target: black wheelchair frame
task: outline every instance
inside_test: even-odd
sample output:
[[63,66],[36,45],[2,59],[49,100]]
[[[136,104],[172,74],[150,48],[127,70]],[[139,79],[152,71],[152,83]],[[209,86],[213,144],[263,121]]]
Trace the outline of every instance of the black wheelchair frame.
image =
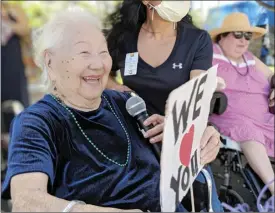
[[[222,148],[217,158],[221,163],[222,169],[223,167],[222,174],[214,174],[215,177],[224,179],[219,189],[219,197],[221,201],[233,207],[237,204],[243,204],[247,202],[232,186],[232,173],[239,174],[244,182],[243,187],[249,190],[252,195],[253,199],[253,203],[256,203],[259,195],[265,185],[259,177],[245,160],[244,155],[238,150]],[[271,194],[269,190],[266,190],[261,200],[261,205],[263,205],[267,199],[271,197]],[[226,139],[221,138],[222,143],[226,146]],[[274,167],[274,161],[271,161],[271,162]]]

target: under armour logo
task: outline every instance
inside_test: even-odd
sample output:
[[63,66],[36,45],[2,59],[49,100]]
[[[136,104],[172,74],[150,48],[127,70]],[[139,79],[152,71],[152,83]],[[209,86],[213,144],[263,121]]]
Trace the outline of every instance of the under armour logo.
[[182,65],[182,63],[179,63],[178,65],[175,63],[173,63],[173,69],[177,69],[175,68],[182,69],[183,68]]

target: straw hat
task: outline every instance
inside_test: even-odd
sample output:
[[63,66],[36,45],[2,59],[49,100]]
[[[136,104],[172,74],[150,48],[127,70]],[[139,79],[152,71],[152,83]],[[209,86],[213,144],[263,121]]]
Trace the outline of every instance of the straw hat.
[[266,33],[266,30],[264,28],[256,27],[252,27],[246,14],[238,12],[236,12],[227,16],[224,20],[221,27],[211,30],[209,33],[213,41],[216,41],[217,36],[220,34],[228,32],[240,31],[247,32],[252,32],[253,34],[252,39],[254,39],[258,38],[262,36]]

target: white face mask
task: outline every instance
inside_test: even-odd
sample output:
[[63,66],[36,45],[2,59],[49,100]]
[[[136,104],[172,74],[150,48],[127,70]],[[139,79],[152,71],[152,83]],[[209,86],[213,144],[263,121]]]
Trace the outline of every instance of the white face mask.
[[160,4],[156,6],[152,5],[149,3],[151,7],[153,7],[157,12],[161,18],[167,21],[174,22],[179,22],[182,18],[186,16],[189,11],[190,7],[190,1],[183,0],[177,1],[170,1],[166,0],[168,1],[161,1],[161,3]]

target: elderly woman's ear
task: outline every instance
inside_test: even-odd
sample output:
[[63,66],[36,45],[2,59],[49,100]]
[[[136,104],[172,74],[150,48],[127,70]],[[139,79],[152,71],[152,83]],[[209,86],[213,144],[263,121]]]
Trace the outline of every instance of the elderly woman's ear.
[[56,76],[56,74],[57,73],[53,72],[53,66],[52,61],[53,63],[52,55],[49,51],[45,51],[44,54],[45,61],[45,65],[44,65],[46,70],[47,70],[49,76],[51,80],[55,80]]

